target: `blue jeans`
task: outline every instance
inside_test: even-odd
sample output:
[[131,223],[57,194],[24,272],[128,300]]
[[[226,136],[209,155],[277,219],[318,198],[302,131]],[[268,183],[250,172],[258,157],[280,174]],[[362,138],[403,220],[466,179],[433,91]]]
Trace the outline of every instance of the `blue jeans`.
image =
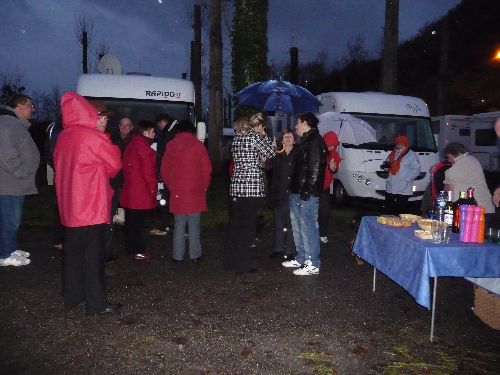
[[0,259],[4,259],[9,257],[11,253],[18,249],[17,244],[17,232],[21,222],[24,199],[24,196],[0,195]]
[[290,212],[293,236],[297,253],[295,260],[303,265],[306,260],[311,260],[313,266],[320,267],[320,244],[318,218],[319,197],[311,197],[306,201],[301,200],[299,194],[290,194]]
[[188,228],[189,253],[190,259],[194,259],[199,258],[202,254],[200,236],[200,221],[201,213],[193,213],[191,214],[174,214],[173,252],[173,259],[178,260],[183,260],[185,251],[185,237],[186,223]]

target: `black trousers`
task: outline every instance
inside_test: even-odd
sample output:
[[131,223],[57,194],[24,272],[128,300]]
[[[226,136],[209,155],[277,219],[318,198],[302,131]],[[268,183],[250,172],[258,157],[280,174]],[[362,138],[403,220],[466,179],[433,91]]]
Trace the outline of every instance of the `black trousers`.
[[101,310],[105,308],[107,304],[104,270],[105,266],[105,236],[106,224],[100,224],[91,226],[75,227],[66,227],[65,232],[63,258],[63,294],[64,304],[66,308],[71,308],[76,306],[85,301],[88,309],[97,310]]
[[230,212],[229,227],[224,252],[224,265],[226,269],[234,269],[235,271],[244,273],[255,267],[251,254],[251,247],[256,235],[256,225],[257,213],[262,203],[262,198],[258,197],[236,197],[230,196]]
[[328,231],[330,211],[331,210],[330,203],[330,195],[329,190],[321,192],[319,201],[318,218],[319,229],[320,237],[324,237],[328,236]]
[[273,208],[274,228],[274,252],[283,252],[287,255],[294,256],[295,254],[295,247],[291,225],[289,202],[288,200],[285,200],[281,202],[276,202]]
[[408,209],[409,205],[408,203],[409,195],[404,195],[398,194],[386,193],[385,197],[384,208],[384,212],[388,215],[398,215],[402,213],[408,213]]
[[145,227],[145,221],[146,215],[149,210],[140,210],[125,208],[125,240],[127,253],[130,255],[134,255],[136,254],[145,252],[145,237],[144,233]]

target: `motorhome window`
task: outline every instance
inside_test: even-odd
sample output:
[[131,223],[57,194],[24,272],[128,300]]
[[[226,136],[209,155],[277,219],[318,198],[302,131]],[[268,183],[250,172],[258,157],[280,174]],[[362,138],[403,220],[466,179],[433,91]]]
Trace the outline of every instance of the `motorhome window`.
[[496,146],[497,141],[497,137],[494,129],[490,128],[491,129],[477,129],[475,132],[475,145],[478,146]]
[[134,99],[96,98],[88,98],[91,102],[97,100],[104,103],[107,109],[108,110],[114,112],[114,114],[110,119],[108,126],[117,126],[119,119],[123,116],[128,116],[136,123],[141,120],[147,120],[154,121],[156,116],[160,113],[166,113],[173,118],[180,120],[186,119],[195,122],[194,109],[194,105],[191,103],[179,102],[170,102]]
[[469,137],[470,135],[470,128],[466,128],[462,129],[459,129],[459,136]]
[[406,135],[409,139],[410,145],[414,151],[422,151],[437,152],[429,118],[422,118],[406,116],[396,116],[364,114],[357,113],[352,115],[367,122],[376,130],[377,144],[370,144],[370,149],[386,149],[394,146],[394,138],[398,135]]

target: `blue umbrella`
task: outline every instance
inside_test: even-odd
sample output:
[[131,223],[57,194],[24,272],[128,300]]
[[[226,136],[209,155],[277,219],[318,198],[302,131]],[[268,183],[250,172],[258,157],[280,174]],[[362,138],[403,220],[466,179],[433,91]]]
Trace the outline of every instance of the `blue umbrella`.
[[239,105],[251,106],[262,111],[273,111],[292,114],[304,112],[318,112],[320,103],[312,93],[299,85],[295,85],[287,81],[275,80],[270,80],[251,84],[235,94]]

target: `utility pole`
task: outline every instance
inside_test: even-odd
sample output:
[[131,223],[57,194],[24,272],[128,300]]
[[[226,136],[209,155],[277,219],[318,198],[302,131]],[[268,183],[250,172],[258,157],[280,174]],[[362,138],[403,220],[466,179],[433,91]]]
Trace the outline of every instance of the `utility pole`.
[[291,47],[290,50],[290,64],[289,81],[294,84],[298,84],[299,79],[298,74],[298,48],[296,47]]
[[202,107],[201,84],[201,14],[201,7],[198,3],[198,5],[194,5],[194,20],[193,25],[194,35],[194,39],[191,43],[191,67],[190,78],[194,85],[195,93],[195,112],[197,120],[200,121],[202,118]]
[[399,0],[386,0],[385,19],[383,53],[382,58],[381,91],[387,93],[397,93],[397,86],[398,66],[397,62],[398,46],[398,30]]

